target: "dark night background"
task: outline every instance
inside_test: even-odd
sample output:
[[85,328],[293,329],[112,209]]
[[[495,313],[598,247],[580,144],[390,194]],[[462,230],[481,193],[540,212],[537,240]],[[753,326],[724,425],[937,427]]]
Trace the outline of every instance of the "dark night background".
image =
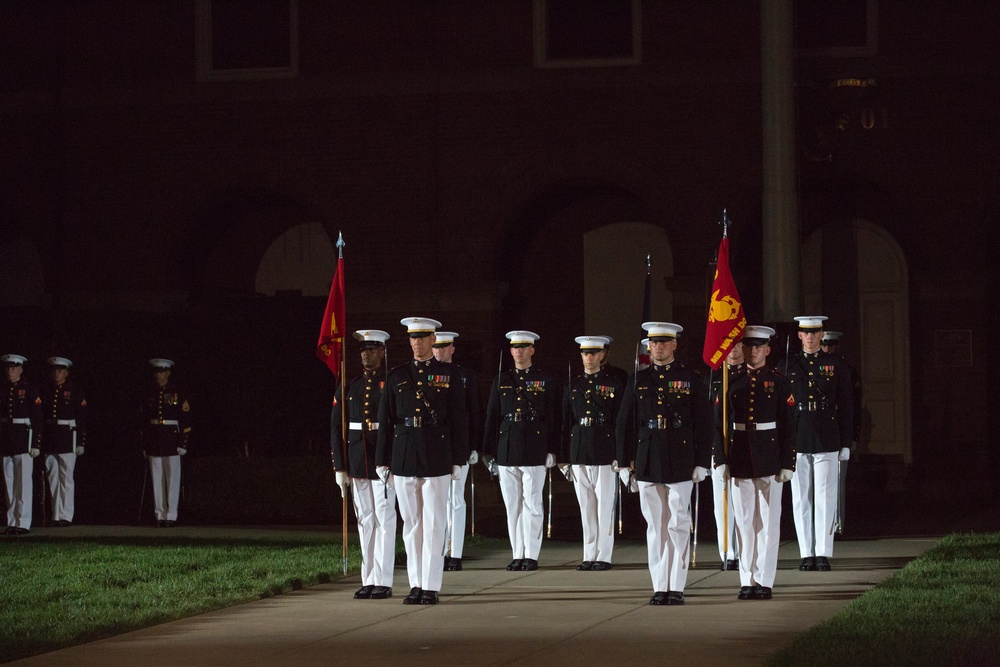
[[[334,261],[333,241],[344,232],[349,326],[389,330],[389,364],[409,356],[400,317],[432,316],[460,335],[456,360],[477,370],[483,396],[502,356],[503,332],[522,327],[542,334],[536,361],[561,377],[576,359],[572,338],[610,316],[638,339],[643,271],[600,243],[606,230],[658,266],[653,317],[684,324],[681,360],[699,367],[707,297],[723,207],[732,219],[732,268],[752,324],[775,312],[765,293],[761,60],[761,2],[608,0],[581,5],[558,0],[327,3],[314,0],[181,0],[170,2],[93,1],[0,3],[0,352],[26,355],[28,376],[42,380],[47,356],[69,356],[92,409],[87,452],[76,467],[78,523],[135,523],[144,471],[136,437],[139,399],[150,380],[146,359],[159,355],[177,361],[174,378],[191,390],[196,420],[191,453],[186,459],[182,522],[334,523],[341,512],[327,455],[333,377],[313,354]],[[854,0],[793,3],[795,173],[803,294],[795,310],[824,312],[845,335],[844,354],[862,373],[876,418],[852,465],[850,485],[855,534],[920,531],[919,513],[948,511],[951,529],[980,526],[994,505],[990,473],[997,465],[997,419],[988,388],[987,342],[997,326],[997,261],[990,243],[1000,214],[997,4]],[[479,500],[486,517],[500,498],[481,470]],[[576,511],[568,485],[558,485],[568,528]],[[629,367],[633,340],[618,336],[617,364]],[[634,289],[609,294],[613,278],[634,274]],[[349,347],[349,373],[358,372],[358,354]],[[630,526],[641,536],[637,507]],[[788,321],[770,321],[785,335]]]

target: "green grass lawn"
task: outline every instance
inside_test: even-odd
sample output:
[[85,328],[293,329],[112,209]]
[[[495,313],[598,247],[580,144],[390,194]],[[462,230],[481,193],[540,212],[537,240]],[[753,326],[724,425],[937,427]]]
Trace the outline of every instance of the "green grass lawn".
[[[161,533],[153,537],[103,537],[99,538],[31,537],[0,540],[0,571],[3,575],[0,621],[0,661],[7,661],[281,593],[338,578],[343,575],[341,535],[305,532],[268,539],[201,539]],[[361,563],[356,537],[349,541],[348,572],[357,573]]]
[[853,601],[837,615],[796,638],[795,643],[769,660],[768,665],[936,665],[1000,665],[1000,533],[951,535],[881,584]]

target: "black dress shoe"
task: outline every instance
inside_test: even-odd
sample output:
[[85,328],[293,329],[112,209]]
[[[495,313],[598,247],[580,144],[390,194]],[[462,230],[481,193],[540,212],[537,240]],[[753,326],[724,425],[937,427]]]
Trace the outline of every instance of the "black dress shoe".
[[739,570],[739,563],[738,559],[728,559],[725,564],[725,570],[732,571]]
[[13,534],[17,536],[20,536],[28,534],[30,532],[29,529],[21,527],[16,527],[18,528],[14,528],[14,530]]
[[831,567],[827,557],[817,557],[815,560],[815,570],[820,571],[830,571]]
[[769,587],[764,587],[762,586],[757,589],[753,599],[760,600],[768,600],[772,599],[772,589]]
[[7,527],[4,532],[3,534],[6,535],[13,535],[15,534],[14,530],[15,531],[14,527]]
[[164,520],[158,520],[157,523],[157,527],[161,527],[162,528],[167,526],[167,522]]
[[371,592],[370,599],[384,599],[392,597],[392,591],[391,587],[381,586],[374,586]]
[[609,562],[603,561],[596,561],[591,568],[591,570],[598,571],[604,571],[612,569],[613,565]]
[[807,557],[802,559],[799,568],[800,571],[815,571],[817,568],[816,563],[816,559],[813,557]]
[[421,594],[419,601],[420,604],[425,605],[433,605],[439,603],[439,593],[436,591],[432,591],[424,590]]
[[505,568],[509,571],[521,570],[524,560],[522,559],[515,559]]
[[71,522],[67,520],[57,520],[52,524],[56,527],[69,527],[71,524]]
[[668,593],[666,592],[655,592],[649,601],[649,605],[656,606],[667,605]]
[[462,560],[459,558],[445,557],[444,571],[462,571]]
[[579,565],[575,568],[579,571],[588,571],[593,569],[594,561],[584,561]]
[[684,595],[682,592],[670,591],[667,594],[667,598],[666,605],[684,605]]
[[538,561],[534,559],[524,559],[520,569],[523,571],[533,571],[538,570]]
[[756,587],[750,586],[742,586],[737,596],[739,600],[749,600],[754,599],[757,591]]
[[420,602],[422,591],[419,587],[413,587],[408,595],[404,597],[403,604],[419,604]]
[[372,597],[373,585],[365,585],[356,591],[354,595],[354,599],[368,599]]

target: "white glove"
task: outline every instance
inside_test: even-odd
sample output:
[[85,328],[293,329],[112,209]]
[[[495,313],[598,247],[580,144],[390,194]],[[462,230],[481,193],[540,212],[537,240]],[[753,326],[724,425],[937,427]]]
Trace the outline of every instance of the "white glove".
[[347,494],[347,490],[350,485],[350,477],[346,471],[338,471],[335,473],[336,483],[340,489],[342,496],[346,498]]
[[472,450],[469,457],[468,462],[471,466],[475,464],[479,461],[479,456],[477,450]]
[[632,471],[628,468],[623,468],[618,471],[619,477],[622,483],[627,488],[629,487],[632,474]]
[[492,477],[497,477],[499,472],[497,463],[493,457],[485,456],[483,459],[484,464]]
[[545,464],[545,468],[552,468],[556,463],[555,458],[553,454],[549,453],[546,457]]
[[775,477],[776,481],[780,483],[785,483],[791,481],[793,475],[793,471],[788,469],[781,469]]
[[178,455],[182,456],[186,454],[187,450],[187,449],[182,447],[178,447],[177,450]]
[[697,484],[703,481],[709,474],[707,469],[700,466],[696,466],[693,471],[692,476],[692,481]]
[[573,482],[574,480],[572,469],[570,464],[560,464],[559,467],[560,470],[568,481]]
[[39,456],[41,451],[37,448],[30,448],[29,450],[29,454],[31,458],[35,458]]
[[460,479],[462,466],[457,465],[453,465],[452,468],[451,479],[456,480]]
[[387,466],[376,466],[376,472],[378,476],[382,482],[388,484],[390,475],[390,468]]
[[723,464],[716,467],[716,469],[719,473],[719,475],[724,482],[728,482],[730,478],[730,475],[727,464]]
[[75,448],[75,454],[78,456],[82,456],[84,453],[84,449],[86,449],[82,446]]
[[850,448],[845,447],[840,450],[838,457],[839,461],[848,461],[850,458]]
[[615,461],[612,461],[611,465],[613,472],[617,473],[621,471],[621,469],[618,464],[618,460],[613,460]]

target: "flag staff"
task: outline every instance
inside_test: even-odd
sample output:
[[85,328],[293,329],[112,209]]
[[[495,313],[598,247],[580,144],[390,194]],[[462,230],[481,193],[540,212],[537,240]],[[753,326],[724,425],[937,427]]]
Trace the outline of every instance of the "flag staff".
[[[724,457],[728,462],[729,444],[728,419],[728,391],[729,379],[728,364],[725,360],[722,365],[722,394],[721,398],[722,412],[722,436]],[[729,542],[728,515],[730,502],[729,497],[729,489],[730,483],[728,479],[723,479],[723,524],[720,530],[724,532],[723,541],[723,551],[728,557],[729,549]],[[722,227],[722,239],[728,239],[728,229],[731,222],[728,217],[727,211],[724,207],[723,217],[720,223]]]
[[[346,354],[343,354],[343,342],[340,343],[342,347],[340,369],[341,405],[345,407],[341,410],[341,435],[343,462],[348,462],[347,443],[347,426],[346,422],[347,416],[346,387]],[[347,501],[347,493],[342,493],[342,559],[343,573],[347,575],[348,565],[348,559],[347,514],[348,510]],[[345,245],[341,231],[338,231],[338,239],[336,245],[338,252],[338,268],[340,268],[340,262],[343,258],[343,249]],[[341,323],[342,331],[345,323]]]

